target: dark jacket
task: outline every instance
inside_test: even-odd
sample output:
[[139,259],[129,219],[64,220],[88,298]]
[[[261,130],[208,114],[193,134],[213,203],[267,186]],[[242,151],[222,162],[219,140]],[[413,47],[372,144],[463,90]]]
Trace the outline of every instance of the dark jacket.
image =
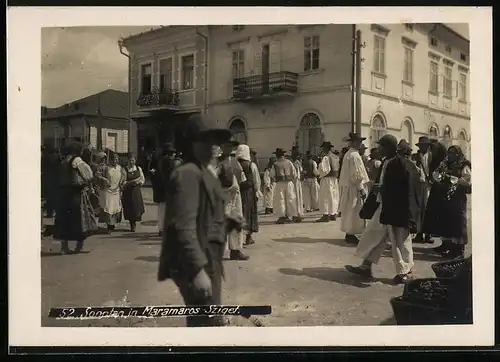
[[221,160],[219,165],[220,169],[219,179],[223,188],[228,188],[232,186],[234,181],[234,172],[231,160],[230,158],[223,158],[225,159]]
[[167,198],[166,203],[171,206],[166,209],[166,222],[160,258],[158,277],[159,281],[171,278],[173,273],[182,275],[190,280],[203,268],[216,263],[221,267],[224,248],[226,223],[224,202],[225,198],[220,182],[209,170],[202,168],[194,163],[188,162],[176,168],[173,172],[167,188]]
[[417,198],[418,193],[419,177],[420,176],[416,167],[410,160],[402,156],[398,155],[394,159],[389,161],[382,181],[383,185],[381,190],[382,202],[382,208],[380,218],[380,223],[398,227],[409,227],[412,232],[414,232],[418,221],[419,208]]

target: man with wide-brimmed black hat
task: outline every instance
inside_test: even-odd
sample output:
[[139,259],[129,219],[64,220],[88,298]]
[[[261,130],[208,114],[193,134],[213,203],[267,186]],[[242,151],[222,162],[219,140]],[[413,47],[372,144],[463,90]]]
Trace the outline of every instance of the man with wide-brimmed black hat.
[[[381,155],[385,158],[377,182],[373,187],[371,192],[376,194],[379,205],[372,218],[366,231],[363,235],[357,249],[356,255],[364,260],[360,266],[353,266],[347,265],[346,269],[355,274],[366,277],[372,277],[372,264],[377,264],[386,248],[387,242],[391,243],[393,260],[397,274],[392,281],[396,284],[404,284],[411,276],[413,265],[413,255],[411,233],[416,231],[416,220],[418,213],[416,186],[420,175],[417,169],[410,159],[404,153],[398,154],[398,140],[392,135],[386,134],[378,142]],[[399,143],[399,149],[407,149],[407,142]]]
[[339,191],[338,180],[340,164],[339,157],[332,152],[333,148],[333,144],[330,142],[323,142],[322,146],[322,153],[321,162],[319,163],[318,170],[320,178],[319,197],[319,204],[322,217],[316,221],[319,222],[323,222],[336,221],[339,203]]
[[291,217],[297,217],[296,196],[294,182],[298,177],[296,170],[292,162],[285,158],[285,152],[282,148],[277,148],[275,154],[277,158],[270,170],[270,179],[275,182],[274,194],[273,211],[278,217],[276,224],[282,224],[292,222]]
[[362,143],[366,138],[357,133],[350,133],[347,139],[349,149],[344,156],[339,180],[340,198],[338,212],[341,213],[341,223],[340,230],[346,233],[345,241],[350,244],[356,244],[360,241],[356,235],[363,233],[365,226],[365,221],[358,216],[367,194],[367,186],[369,180],[364,163],[359,152]]
[[[186,305],[221,305],[221,288],[223,273],[222,257],[224,252],[226,228],[225,198],[214,163],[220,155],[220,145],[229,141],[231,135],[228,130],[218,128],[201,115],[197,114],[192,116],[183,124],[182,135],[187,146],[184,153],[185,162],[173,171],[167,187],[167,207],[165,221],[165,229],[160,257],[158,280],[172,279],[177,285]],[[221,325],[222,318],[198,316],[187,316],[187,327]]]
[[310,212],[315,211],[319,209],[319,186],[317,178],[319,177],[318,166],[315,160],[314,162],[313,156],[310,151],[307,151],[305,160],[303,162],[304,175],[304,179],[302,183],[305,212]]

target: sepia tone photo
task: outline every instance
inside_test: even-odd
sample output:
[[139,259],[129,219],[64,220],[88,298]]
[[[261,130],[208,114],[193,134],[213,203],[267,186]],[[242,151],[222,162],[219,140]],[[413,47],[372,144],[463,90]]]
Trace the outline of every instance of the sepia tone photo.
[[[426,23],[390,24],[231,25],[134,27],[71,27],[42,29],[41,179],[42,183],[42,326],[325,326],[472,324],[471,195],[469,66],[470,57],[468,24]],[[271,316],[76,320],[47,318],[51,307],[166,305],[199,305],[271,305]],[[226,224],[213,235],[202,232],[218,226],[221,211]],[[220,190],[220,200],[211,193]]]

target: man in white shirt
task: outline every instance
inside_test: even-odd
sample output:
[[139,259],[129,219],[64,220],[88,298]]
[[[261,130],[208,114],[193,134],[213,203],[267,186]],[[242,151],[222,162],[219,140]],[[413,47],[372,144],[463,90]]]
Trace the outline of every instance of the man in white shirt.
[[339,157],[332,152],[333,146],[330,142],[323,142],[322,146],[323,152],[323,156],[319,165],[318,170],[320,178],[320,188],[319,192],[320,206],[320,210],[323,214],[321,218],[316,221],[318,222],[324,222],[335,221],[338,210],[339,203],[338,196],[339,192],[338,179],[340,164]]

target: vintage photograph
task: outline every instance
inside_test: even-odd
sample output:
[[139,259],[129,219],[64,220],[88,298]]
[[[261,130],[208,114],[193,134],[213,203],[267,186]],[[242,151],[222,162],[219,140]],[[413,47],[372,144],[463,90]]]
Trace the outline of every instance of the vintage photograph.
[[[472,324],[471,142],[470,59],[469,27],[467,23],[362,23],[358,24],[143,26],[44,27],[41,31],[41,291],[41,327],[351,326]],[[162,318],[49,319],[50,307],[210,305],[270,305],[273,313],[259,316],[197,316]]]

